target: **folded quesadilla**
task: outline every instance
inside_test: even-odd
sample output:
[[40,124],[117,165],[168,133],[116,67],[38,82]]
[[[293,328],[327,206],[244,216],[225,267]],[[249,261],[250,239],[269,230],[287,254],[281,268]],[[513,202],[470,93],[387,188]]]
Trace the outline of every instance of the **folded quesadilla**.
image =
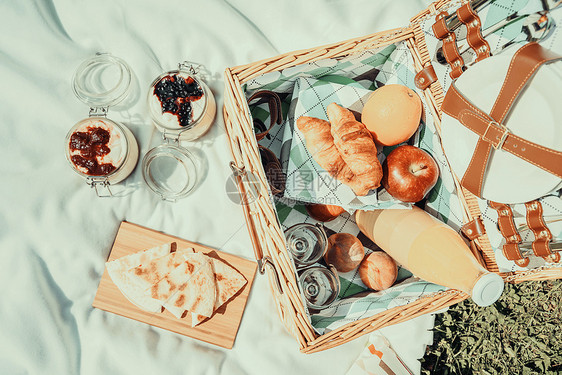
[[176,252],[178,258],[183,258],[183,262],[179,264],[176,268],[145,292],[155,299],[162,301],[167,305],[173,306],[183,310],[188,310],[204,316],[210,317],[213,312],[216,291],[215,286],[215,279],[211,265],[207,257],[200,253],[188,253]]
[[[216,282],[216,297],[214,311],[215,311],[232,298],[247,282],[243,275],[224,262],[214,258],[210,258]],[[194,327],[206,319],[206,317],[193,312],[192,313],[192,327]]]
[[115,284],[130,301],[141,309],[151,312],[161,312],[163,306],[176,317],[181,318],[186,311],[191,313],[193,327],[210,317],[219,308],[234,296],[247,282],[243,275],[223,261],[210,257],[191,248],[176,250],[176,243],[171,243],[126,256],[110,262],[106,263],[109,275]]
[[162,303],[146,295],[143,290],[139,288],[134,278],[130,278],[127,271],[142,264],[146,263],[153,259],[159,258],[169,254],[171,248],[171,244],[167,244],[140,252],[128,255],[106,263],[106,267],[109,275],[113,282],[130,302],[142,309],[151,312],[160,312],[162,308]]
[[[208,257],[212,265],[215,282],[216,295],[213,313],[237,293],[247,282],[243,275],[224,262],[215,258]],[[196,312],[190,311],[191,315],[192,327],[194,327],[209,317],[197,314]],[[170,306],[167,302],[163,306],[178,318],[183,315],[184,311],[180,311],[176,306]],[[191,253],[195,251],[192,249],[178,249],[177,252],[182,253]]]
[[127,272],[130,278],[135,280],[141,290],[145,291],[151,288],[166,276],[173,270],[185,262],[184,255],[177,252],[172,252],[163,257],[152,259],[128,270]]

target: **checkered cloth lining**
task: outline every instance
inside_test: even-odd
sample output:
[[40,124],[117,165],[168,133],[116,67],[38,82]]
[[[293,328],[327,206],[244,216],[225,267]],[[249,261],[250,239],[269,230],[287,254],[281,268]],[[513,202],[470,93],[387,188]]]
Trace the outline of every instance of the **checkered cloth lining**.
[[[440,169],[440,177],[436,185],[428,195],[425,209],[458,231],[462,223],[462,209],[456,194],[453,178],[440,145],[440,141],[435,129],[430,110],[420,90],[415,87],[414,80],[415,76],[412,58],[405,43],[399,43],[377,50],[370,50],[338,59],[327,59],[286,69],[280,72],[273,72],[252,79],[245,86],[247,98],[255,91],[264,89],[273,90],[282,97],[283,118],[287,120],[280,125],[273,126],[267,137],[259,143],[274,152],[281,162],[285,174],[287,174],[290,156],[295,112],[298,99],[292,96],[298,81],[304,79],[308,81],[315,79],[333,85],[350,85],[358,89],[373,90],[386,84],[402,84],[416,91],[422,100],[424,117],[424,122],[410,142],[432,154]],[[269,114],[266,104],[250,106],[252,116],[268,124]],[[383,147],[382,154],[387,155],[394,147]],[[301,192],[299,198],[303,201],[311,201],[303,197],[306,193]]]
[[[442,151],[428,107],[421,92],[414,86],[413,60],[405,43],[398,43],[381,49],[366,51],[340,59],[328,59],[287,69],[280,72],[273,72],[252,79],[244,87],[248,98],[257,90],[267,89],[277,92],[282,100],[283,118],[288,119],[282,124],[273,126],[267,137],[260,141],[261,145],[273,151],[281,161],[286,174],[291,152],[292,131],[291,127],[294,120],[297,101],[293,96],[297,82],[304,80],[312,84],[325,85],[333,88],[337,85],[348,85],[360,90],[373,90],[386,84],[403,84],[416,91],[423,101],[425,121],[411,142],[432,154],[440,168],[440,178],[434,189],[429,193],[425,209],[457,230],[462,223],[461,207],[456,194],[453,179]],[[339,275],[342,287],[341,298],[329,308],[310,316],[313,326],[320,335],[349,322],[377,314],[390,308],[406,304],[445,288],[413,277],[405,269],[401,269],[398,281],[392,288],[381,292],[374,292],[367,289],[355,272]],[[286,198],[275,196],[277,214],[283,230],[297,223],[308,222],[316,222],[308,216],[302,204]],[[361,233],[352,218],[347,213],[324,225],[328,233],[343,232],[354,234],[360,239],[368,252],[378,249],[372,242]],[[267,104],[252,104],[250,107],[253,118],[260,119],[265,124],[269,124],[269,116]],[[388,154],[393,148],[385,148],[382,152]],[[260,132],[266,129],[255,129]]]
[[[500,272],[522,271],[547,265],[542,258],[530,256],[530,263],[524,268],[518,266],[512,261],[507,260],[502,252],[502,246],[505,242],[497,227],[497,212],[489,207],[486,200],[479,199],[478,201],[487,234],[490,240]],[[541,0],[495,0],[479,11],[479,15],[483,21],[484,29],[496,24],[515,12],[526,14],[542,10]],[[497,31],[486,38],[492,50],[500,48],[508,42],[513,41],[524,44],[525,34],[520,31],[524,20],[521,20]],[[546,196],[540,199],[543,206],[545,219],[549,221],[549,217],[562,215],[562,200],[560,196],[561,190],[555,194]],[[562,55],[562,27],[556,27],[548,38],[544,40],[539,44]],[[430,17],[422,23],[428,50],[433,51],[437,50],[439,43],[432,33],[431,26],[435,21],[434,17]],[[441,65],[434,59],[433,64],[440,83],[446,91],[453,80],[449,77],[450,67]],[[511,205],[517,224],[525,223],[525,206],[521,204]],[[562,240],[562,222],[546,223],[555,239]],[[562,25],[562,7],[551,11],[551,16],[556,25]],[[534,236],[530,231],[522,232],[522,238],[524,242],[532,241]],[[463,57],[466,63],[474,60],[475,56],[470,49]],[[465,37],[465,28],[461,27],[455,31],[458,39]],[[451,3],[450,14],[461,5]],[[562,264],[554,265],[549,263],[548,267],[562,267]]]
[[[382,187],[366,196],[356,196],[351,188],[337,180],[326,172],[313,158],[306,146],[304,135],[295,125],[293,120],[305,115],[318,118],[327,119],[326,111],[329,104],[335,102],[346,108],[356,112],[361,113],[365,103],[373,91],[364,88],[353,81],[344,85],[322,80],[301,77],[296,80],[293,95],[295,106],[291,108],[285,126],[284,139],[291,139],[291,145],[286,174],[286,189],[284,193],[285,197],[305,202],[337,205],[342,207],[348,211],[358,209],[366,210],[388,208],[410,208],[411,205],[398,201],[388,194]],[[389,148],[378,147],[378,159],[382,163]]]
[[[343,325],[356,320],[372,316],[391,308],[407,304],[432,293],[447,289],[442,286],[427,282],[415,277],[403,267],[399,267],[398,277],[394,286],[384,291],[374,292],[366,287],[361,280],[357,269],[350,272],[338,274],[341,286],[339,299],[327,309],[321,311],[310,316],[312,325],[319,334],[324,334]],[[278,198],[276,202],[276,209],[283,231],[293,225],[301,223],[317,224],[317,221],[308,216],[304,205],[285,198]],[[349,233],[355,235],[363,244],[367,254],[380,250],[374,243],[359,230],[352,215],[345,213],[330,222],[322,223],[328,236],[337,233]],[[326,266],[323,260],[319,263]]]

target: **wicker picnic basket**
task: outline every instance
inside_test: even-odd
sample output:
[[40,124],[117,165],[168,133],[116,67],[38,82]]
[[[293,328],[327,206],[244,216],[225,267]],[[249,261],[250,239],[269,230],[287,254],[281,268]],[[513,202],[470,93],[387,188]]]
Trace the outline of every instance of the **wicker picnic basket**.
[[[250,171],[259,181],[259,191],[256,199],[243,206],[247,223],[261,274],[269,267],[269,279],[280,316],[289,332],[299,341],[301,352],[312,353],[335,347],[367,333],[429,313],[438,311],[468,298],[467,294],[457,290],[449,290],[435,293],[403,306],[395,307],[373,316],[350,323],[323,335],[318,335],[310,324],[286,247],[284,233],[280,226],[268,187],[268,182],[260,158],[249,109],[243,88],[243,84],[260,75],[323,59],[340,57],[401,42],[406,43],[412,56],[416,73],[432,62],[426,46],[424,34],[420,26],[421,21],[436,15],[445,9],[463,4],[447,0],[442,0],[433,3],[425,10],[413,18],[409,26],[382,32],[329,45],[284,54],[248,64],[226,69],[225,74],[226,89],[223,112],[228,137],[233,157],[231,166],[236,176]],[[562,278],[562,268],[542,268],[499,274],[508,282],[516,282]],[[482,265],[490,271],[500,273],[488,238],[485,234],[471,242],[471,249]],[[462,210],[463,222],[469,223],[478,218],[481,213],[476,197],[461,186],[459,180],[455,177],[455,183]],[[444,99],[444,92],[439,82],[435,81],[423,92],[439,134],[441,104]],[[250,188],[240,178],[238,188],[243,191]]]

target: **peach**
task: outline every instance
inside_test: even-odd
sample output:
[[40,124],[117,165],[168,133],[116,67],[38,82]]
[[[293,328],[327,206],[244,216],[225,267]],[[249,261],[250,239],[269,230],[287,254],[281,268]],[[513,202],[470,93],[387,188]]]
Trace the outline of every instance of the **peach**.
[[375,251],[364,258],[359,267],[359,274],[362,281],[368,288],[378,291],[386,289],[393,285],[397,277],[397,264],[389,255],[382,251]]
[[309,215],[314,219],[323,222],[327,222],[333,220],[345,211],[343,208],[335,205],[313,204],[306,205],[306,209]]
[[324,257],[327,264],[332,264],[340,272],[350,272],[359,266],[365,254],[364,248],[360,240],[353,235],[346,233],[336,233],[329,237],[328,242],[328,248]]

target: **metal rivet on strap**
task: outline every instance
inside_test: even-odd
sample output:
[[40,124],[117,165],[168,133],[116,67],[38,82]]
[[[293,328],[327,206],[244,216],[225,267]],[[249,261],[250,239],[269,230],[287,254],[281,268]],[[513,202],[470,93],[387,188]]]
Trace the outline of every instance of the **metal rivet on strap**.
[[536,210],[538,207],[537,203],[536,202],[534,203],[531,205],[530,204],[530,209],[532,210]]
[[473,231],[472,229],[468,229],[467,232],[468,235],[470,235],[474,232]]
[[519,242],[519,239],[517,234],[516,234],[514,235],[513,235],[509,237],[507,237],[507,241],[510,242]]
[[479,26],[479,23],[477,19],[476,18],[473,22],[472,20],[471,26],[475,27]]
[[421,85],[422,84],[425,82],[425,78],[421,77],[420,77],[418,81]]

